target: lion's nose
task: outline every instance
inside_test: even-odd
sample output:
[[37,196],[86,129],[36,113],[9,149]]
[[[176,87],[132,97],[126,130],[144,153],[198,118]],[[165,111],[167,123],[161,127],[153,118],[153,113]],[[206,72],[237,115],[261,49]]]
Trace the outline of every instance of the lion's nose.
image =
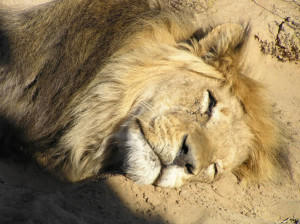
[[185,168],[185,170],[187,173],[195,175],[198,174],[199,170],[197,169],[196,162],[196,158],[192,150],[187,143],[188,134],[183,138],[182,143],[180,149],[173,163],[175,165],[177,165]]

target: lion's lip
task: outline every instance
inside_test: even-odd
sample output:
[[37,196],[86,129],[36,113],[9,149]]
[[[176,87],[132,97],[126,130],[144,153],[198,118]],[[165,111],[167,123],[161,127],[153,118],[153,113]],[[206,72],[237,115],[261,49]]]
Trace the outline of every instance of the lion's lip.
[[137,117],[136,122],[137,126],[140,133],[140,135],[148,146],[152,149],[152,150],[157,156],[159,159],[159,155],[157,155],[157,154],[154,149],[153,149],[151,145],[147,139],[145,135],[145,132],[144,132],[142,123]]

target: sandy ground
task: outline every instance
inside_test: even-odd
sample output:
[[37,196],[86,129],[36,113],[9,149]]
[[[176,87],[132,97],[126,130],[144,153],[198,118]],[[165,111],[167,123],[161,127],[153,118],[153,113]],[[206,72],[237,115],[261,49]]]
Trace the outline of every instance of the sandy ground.
[[[0,159],[0,224],[17,223],[27,224],[37,223],[42,224],[51,223],[84,223],[88,224],[99,223],[204,223],[234,223],[238,224],[255,223],[300,223],[300,84],[299,48],[300,44],[300,0],[272,0],[268,1],[258,0],[242,0],[236,1],[226,0],[204,1],[190,0],[182,1],[178,0],[166,2],[166,6],[181,10],[191,9],[195,12],[208,15],[218,21],[250,21],[253,27],[253,31],[248,58],[251,67],[255,73],[255,78],[265,84],[269,93],[269,97],[277,117],[285,124],[289,131],[291,138],[289,146],[293,171],[294,182],[284,182],[280,184],[265,183],[260,185],[244,186],[238,183],[236,178],[231,174],[227,174],[217,182],[211,185],[199,183],[193,183],[177,189],[167,189],[151,186],[139,186],[122,176],[118,176],[92,181],[73,184],[60,183],[42,171],[34,164],[18,163],[9,159]],[[11,4],[17,1],[3,0],[6,4]],[[30,3],[41,2],[41,0],[29,1]]]

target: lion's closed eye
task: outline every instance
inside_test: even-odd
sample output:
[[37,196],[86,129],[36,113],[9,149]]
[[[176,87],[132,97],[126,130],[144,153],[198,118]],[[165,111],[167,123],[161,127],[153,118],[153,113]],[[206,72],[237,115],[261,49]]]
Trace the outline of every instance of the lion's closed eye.
[[206,90],[203,95],[203,98],[201,110],[201,114],[208,114],[206,115],[211,116],[212,114],[213,109],[216,105],[217,104],[217,100],[215,98],[212,94],[211,91],[207,90]]
[[206,112],[209,116],[211,116],[213,108],[216,106],[217,102],[216,100],[210,91],[208,89],[207,93],[208,92],[209,99],[208,108]]

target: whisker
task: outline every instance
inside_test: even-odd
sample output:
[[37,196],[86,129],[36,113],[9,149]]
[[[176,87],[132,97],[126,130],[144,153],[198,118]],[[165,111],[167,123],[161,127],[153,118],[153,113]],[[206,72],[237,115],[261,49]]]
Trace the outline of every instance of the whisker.
[[160,116],[159,112],[153,107],[149,104],[146,102],[141,102],[142,105],[147,109],[152,112],[157,116]]
[[148,108],[143,105],[142,106],[142,107],[146,113],[146,115],[149,116],[147,117],[151,119],[151,118],[153,115],[152,111],[148,110],[150,109]]
[[148,123],[142,119],[131,113],[129,113],[129,115],[137,119],[147,125]]

